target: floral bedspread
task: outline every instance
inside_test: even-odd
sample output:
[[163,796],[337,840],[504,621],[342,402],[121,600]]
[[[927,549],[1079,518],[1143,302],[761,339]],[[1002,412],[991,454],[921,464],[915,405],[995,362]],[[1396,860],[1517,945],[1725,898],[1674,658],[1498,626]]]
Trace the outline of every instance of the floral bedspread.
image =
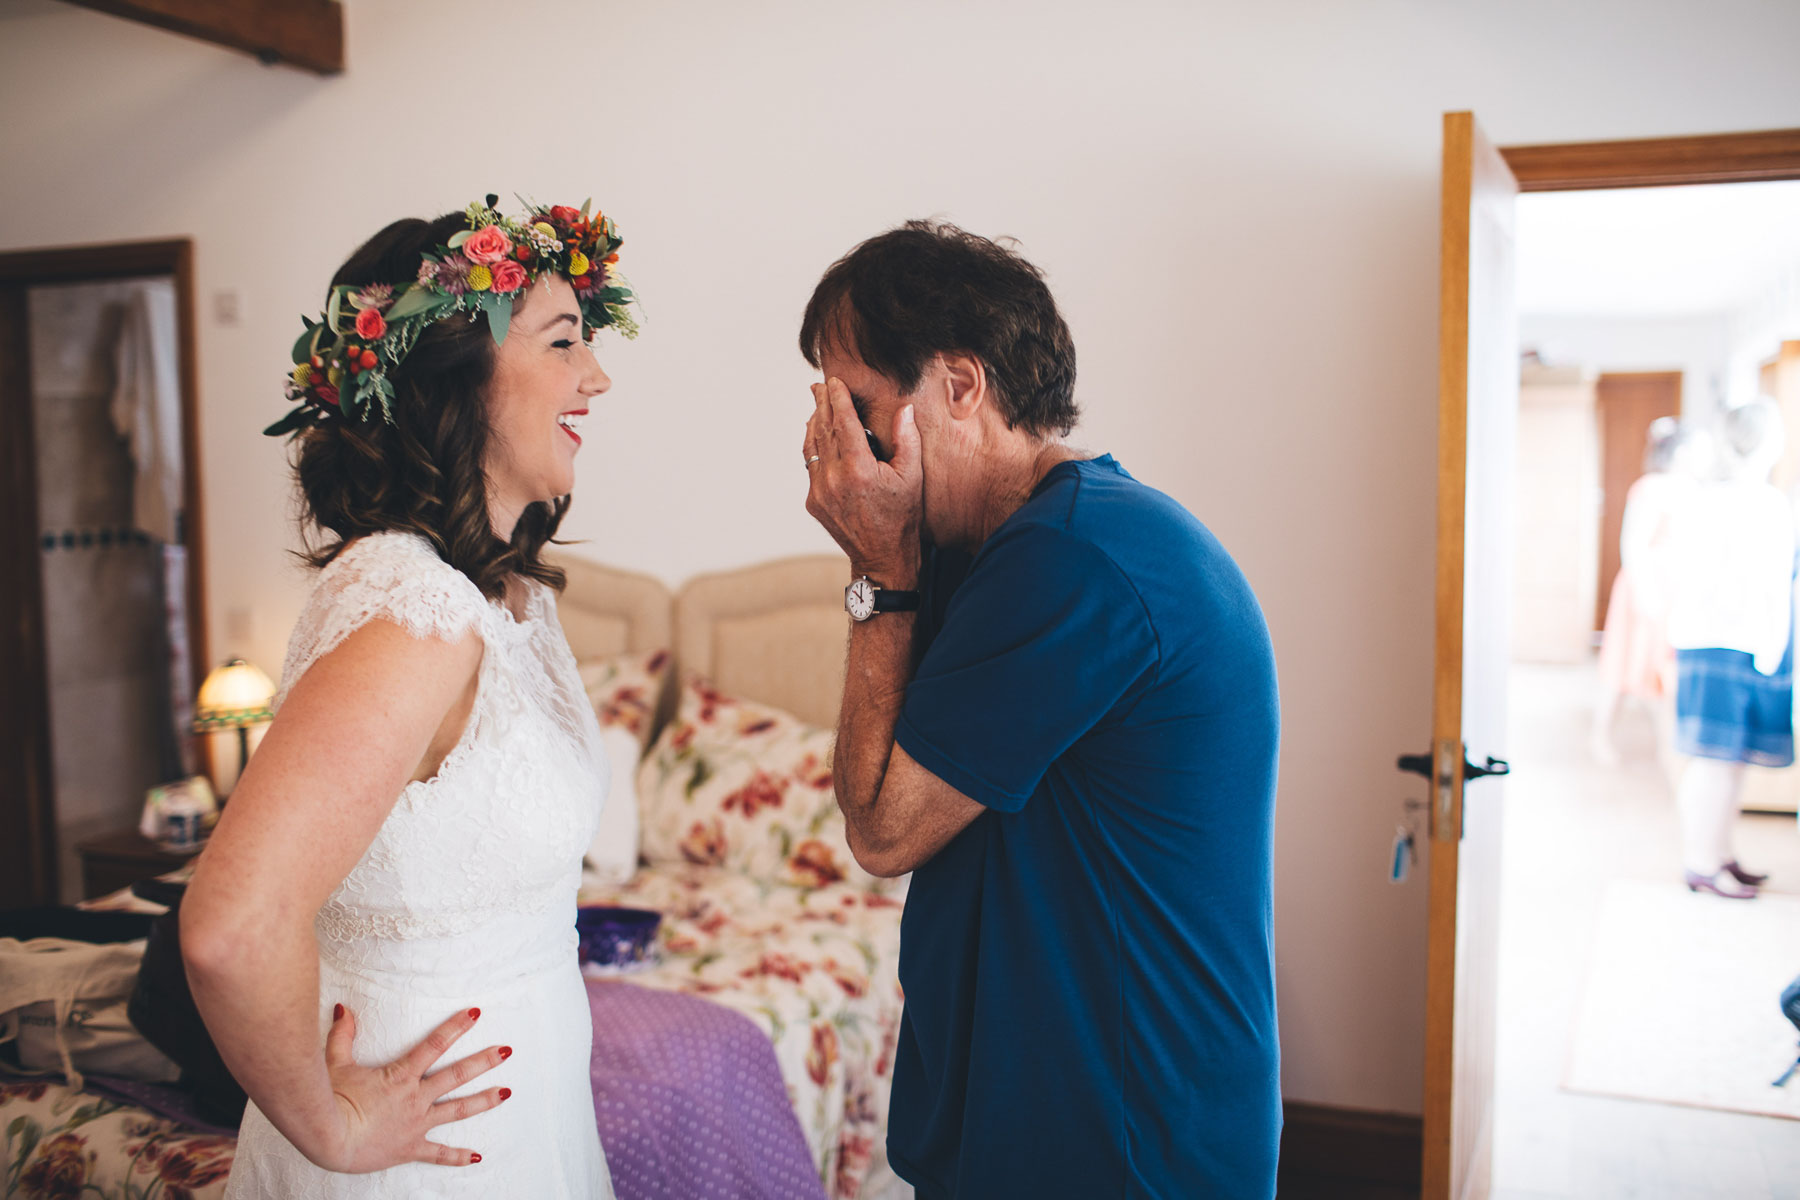
[[[833,1200],[874,1200],[897,1184],[884,1152],[892,1066],[902,1004],[897,968],[902,895],[877,893],[849,881],[818,886],[762,881],[725,867],[663,863],[642,868],[629,883],[604,891],[584,891],[581,901],[655,909],[664,914],[657,963],[624,976],[635,984],[705,997],[746,1015],[769,1035],[789,1094],[821,1178]],[[108,1200],[207,1200],[222,1196],[235,1139],[196,1132],[137,1108],[73,1090],[60,1082],[0,1083],[0,1129],[5,1135],[0,1198],[98,1197]]]
[[900,898],[841,882],[812,887],[762,881],[726,868],[688,864],[660,864],[642,868],[628,884],[603,892],[583,892],[582,901],[653,909],[665,914],[659,935],[660,962],[624,976],[634,984],[703,996],[745,1014],[770,1036],[789,1095],[828,1193],[837,1200],[879,1196],[896,1181],[886,1159],[885,1136],[893,1059],[902,1004],[898,976]]
[[215,1200],[222,1197],[235,1146],[233,1137],[201,1133],[153,1116],[141,1109],[78,1091],[57,1081],[0,1082],[0,1127],[5,1137],[0,1196],[28,1200],[71,1200],[96,1196],[104,1200]]

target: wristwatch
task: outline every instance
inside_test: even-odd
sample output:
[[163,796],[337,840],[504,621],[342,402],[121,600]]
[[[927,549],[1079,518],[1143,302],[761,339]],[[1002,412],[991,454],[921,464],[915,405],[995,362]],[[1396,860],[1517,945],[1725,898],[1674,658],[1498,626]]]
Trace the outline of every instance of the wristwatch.
[[885,589],[873,584],[867,575],[858,578],[844,589],[844,607],[848,614],[858,622],[867,620],[877,613],[899,611],[916,611],[920,605],[919,591],[913,590]]

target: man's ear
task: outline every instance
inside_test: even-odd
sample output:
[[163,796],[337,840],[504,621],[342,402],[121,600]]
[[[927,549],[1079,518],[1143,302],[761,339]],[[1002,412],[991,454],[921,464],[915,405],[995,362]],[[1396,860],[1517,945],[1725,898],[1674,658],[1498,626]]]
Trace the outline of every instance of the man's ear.
[[947,410],[953,420],[964,420],[973,417],[985,404],[987,397],[985,366],[977,356],[963,352],[945,352],[938,355],[944,369],[944,378],[947,391]]

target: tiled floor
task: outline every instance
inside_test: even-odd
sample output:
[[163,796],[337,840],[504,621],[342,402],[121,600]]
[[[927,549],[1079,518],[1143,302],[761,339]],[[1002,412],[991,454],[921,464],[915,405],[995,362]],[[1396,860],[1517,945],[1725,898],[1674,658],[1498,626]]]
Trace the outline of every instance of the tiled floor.
[[[1669,881],[1679,878],[1676,823],[1671,789],[1656,762],[1649,714],[1629,709],[1619,723],[1620,766],[1606,770],[1594,764],[1587,750],[1594,680],[1591,668],[1516,667],[1511,689],[1513,777],[1507,783],[1493,1200],[1800,1200],[1800,1122],[1566,1093],[1558,1088],[1594,920],[1605,882],[1617,878]],[[1746,816],[1740,823],[1738,847],[1743,863],[1774,875],[1768,889],[1800,895],[1800,829],[1792,817]],[[1800,946],[1794,947],[1794,971],[1800,974]],[[1697,896],[1695,903],[1731,903]]]

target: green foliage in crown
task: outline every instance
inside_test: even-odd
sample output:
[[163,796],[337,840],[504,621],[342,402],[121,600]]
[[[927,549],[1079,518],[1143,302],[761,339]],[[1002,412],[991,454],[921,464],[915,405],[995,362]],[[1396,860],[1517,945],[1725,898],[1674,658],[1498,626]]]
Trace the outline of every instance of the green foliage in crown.
[[415,282],[333,286],[319,319],[303,318],[304,330],[294,345],[285,395],[296,406],[264,431],[269,436],[285,436],[334,419],[372,419],[375,412],[392,424],[394,389],[389,377],[431,323],[460,314],[484,314],[497,346],[507,336],[515,301],[541,276],[552,273],[568,279],[578,301],[588,341],[602,328],[610,327],[633,339],[639,329],[630,309],[635,296],[616,268],[621,240],[612,221],[590,207],[529,206],[521,217],[505,217],[495,210],[497,195],[467,206],[468,227],[422,258]]

